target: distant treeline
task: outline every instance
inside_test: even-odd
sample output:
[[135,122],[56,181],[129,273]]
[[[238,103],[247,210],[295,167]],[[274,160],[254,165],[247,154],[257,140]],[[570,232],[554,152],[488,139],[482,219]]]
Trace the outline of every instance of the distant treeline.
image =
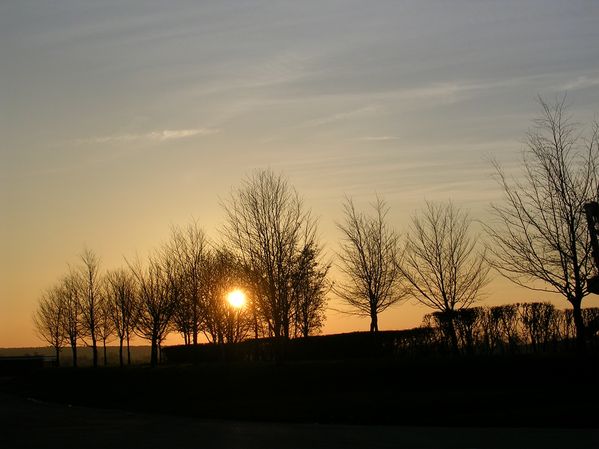
[[[56,357],[55,348],[49,347],[34,347],[12,348],[0,348],[0,357],[44,356],[49,357]],[[146,346],[130,346],[131,364],[143,364],[147,363],[150,353],[150,345]],[[93,351],[91,347],[81,347],[78,352],[78,362],[79,366],[93,366]],[[107,358],[107,364],[114,366],[119,364],[119,346],[106,346]],[[61,363],[67,366],[72,365],[72,354],[68,351],[63,351],[60,355],[60,359]]]
[[[209,344],[172,346],[163,348],[167,363],[199,363],[225,361],[258,361],[341,360],[359,358],[416,356],[449,354],[454,352],[449,329],[449,319],[453,323],[459,344],[459,353],[488,355],[556,352],[569,351],[575,348],[576,332],[571,309],[561,310],[549,303],[537,302],[486,307],[477,307],[462,309],[451,314],[436,312],[425,316],[421,327],[406,330],[370,332],[355,332],[342,334],[315,336],[288,340],[272,338],[254,339],[227,345]],[[599,339],[597,335],[597,324],[599,320],[599,308],[587,308],[582,311],[588,331],[589,348],[599,348]]]

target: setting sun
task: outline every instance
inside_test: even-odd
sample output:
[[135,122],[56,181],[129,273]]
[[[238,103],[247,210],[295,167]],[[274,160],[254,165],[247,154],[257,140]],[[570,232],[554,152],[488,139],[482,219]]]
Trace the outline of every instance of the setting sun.
[[239,289],[237,289],[232,291],[227,294],[227,300],[230,305],[235,308],[242,308],[245,304],[246,300],[246,296],[244,292]]

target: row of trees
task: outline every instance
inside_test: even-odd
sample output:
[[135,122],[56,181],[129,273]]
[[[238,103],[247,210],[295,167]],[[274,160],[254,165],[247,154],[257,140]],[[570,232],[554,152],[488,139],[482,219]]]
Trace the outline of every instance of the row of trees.
[[388,209],[380,198],[372,204],[373,214],[367,215],[357,211],[351,199],[345,201],[345,222],[338,225],[344,236],[340,254],[341,268],[346,278],[336,287],[336,291],[357,313],[371,317],[371,332],[378,329],[377,314],[406,298],[410,297],[448,317],[446,324],[447,336],[454,350],[458,351],[458,335],[453,322],[454,312],[467,307],[480,298],[482,289],[488,282],[491,268],[522,287],[561,294],[571,304],[578,345],[584,347],[585,331],[581,301],[589,292],[587,281],[599,269],[594,264],[585,213],[585,203],[599,199],[599,123],[594,122],[590,135],[586,139],[568,116],[564,97],[552,106],[540,99],[542,114],[528,134],[522,163],[523,173],[518,177],[509,177],[498,163],[494,163],[497,179],[504,195],[504,201],[492,206],[491,221],[480,223],[488,238],[486,243],[478,243],[478,237],[471,232],[472,219],[452,203],[442,204],[427,203],[425,209],[414,217],[403,242],[386,221]]
[[[468,353],[478,352],[493,353],[513,353],[526,348],[532,352],[555,350],[574,338],[576,333],[572,309],[559,310],[551,303],[543,302],[512,304],[490,307],[474,307],[462,309],[453,313],[452,319],[458,339],[460,351]],[[449,340],[448,314],[443,312],[436,312],[424,316],[423,327],[435,329],[434,341],[441,345]],[[582,313],[584,323],[590,326],[599,319],[599,308],[585,308]]]
[[[492,268],[523,287],[561,293],[572,305],[578,343],[584,344],[584,322],[582,318],[582,300],[589,292],[585,282],[596,269],[592,262],[590,241],[586,228],[584,204],[599,197],[599,125],[595,124],[589,138],[583,139],[566,114],[563,100],[551,106],[541,100],[543,114],[529,133],[523,160],[524,175],[512,179],[495,163],[498,180],[506,200],[493,208],[493,222],[481,223],[488,237],[485,245],[471,231],[472,222],[467,213],[451,204],[426,203],[425,209],[415,216],[404,239],[387,223],[388,206],[377,198],[371,215],[358,210],[350,197],[344,203],[345,220],[337,225],[343,236],[338,256],[342,277],[332,289],[350,308],[347,312],[370,316],[370,331],[378,331],[378,313],[410,297],[450,317],[479,300]],[[254,173],[223,203],[226,217],[222,243],[214,247],[195,222],[186,229],[174,228],[170,240],[145,262],[128,263],[127,270],[109,274],[102,283],[96,256],[87,250],[82,256],[82,264],[45,295],[37,317],[38,327],[48,334],[42,312],[55,302],[80,304],[81,315],[77,315],[77,331],[62,331],[73,348],[81,337],[94,348],[94,366],[97,362],[97,341],[105,341],[110,322],[116,329],[118,320],[103,312],[102,298],[131,297],[136,305],[129,329],[116,331],[119,338],[127,339],[132,332],[152,342],[152,363],[156,362],[160,343],[172,329],[180,332],[188,343],[197,343],[200,334],[215,342],[237,341],[253,331],[255,337],[263,335],[287,338],[309,334],[323,325],[330,264],[324,258],[317,236],[317,224],[293,187],[281,176],[267,170]],[[243,288],[249,295],[248,308],[232,315],[224,300],[224,293],[233,286]],[[451,318],[447,324],[449,341],[457,352],[459,334]],[[69,311],[61,320],[69,323]]]
[[[80,263],[42,296],[33,320],[40,336],[56,349],[57,357],[65,343],[72,348],[74,366],[77,362],[77,347],[80,342],[93,348],[93,366],[98,366],[98,344],[102,342],[106,359],[105,343],[114,337],[119,339],[120,364],[123,365],[123,344],[129,345],[131,336],[136,335],[151,342],[151,365],[157,364],[161,344],[170,331],[180,332],[186,344],[197,344],[201,334],[214,343],[238,342],[251,334],[256,338],[261,336],[290,337],[307,336],[319,330],[324,322],[327,292],[331,288],[326,278],[330,264],[324,260],[321,247],[316,238],[317,224],[304,209],[298,194],[283,178],[270,171],[257,172],[233,195],[225,208],[228,218],[224,233],[224,242],[218,245],[208,240],[203,231],[195,221],[185,228],[173,227],[169,240],[145,260],[127,261],[127,267],[101,274],[99,258],[90,249],[83,252]],[[234,289],[244,290],[248,302],[244,308],[235,308],[226,302],[226,294]]]

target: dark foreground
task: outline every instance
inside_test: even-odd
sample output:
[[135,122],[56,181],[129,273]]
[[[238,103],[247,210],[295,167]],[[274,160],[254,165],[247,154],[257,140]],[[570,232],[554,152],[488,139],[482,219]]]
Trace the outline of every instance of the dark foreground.
[[579,357],[563,354],[550,356],[480,357],[350,360],[277,364],[221,363],[164,366],[154,369],[144,366],[126,368],[40,369],[7,376],[0,384],[0,398],[2,402],[1,435],[7,437],[1,447],[324,447],[522,447],[599,448],[599,357],[595,354]]
[[364,426],[246,422],[205,420],[193,418],[97,409],[46,403],[0,393],[0,424],[3,448],[252,448],[330,448],[550,448],[599,448],[599,429],[471,428],[376,426]]

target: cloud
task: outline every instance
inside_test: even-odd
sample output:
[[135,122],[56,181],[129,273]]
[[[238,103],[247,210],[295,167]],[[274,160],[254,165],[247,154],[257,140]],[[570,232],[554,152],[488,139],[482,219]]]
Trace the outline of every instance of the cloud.
[[396,136],[389,136],[385,135],[383,136],[366,136],[359,139],[360,141],[373,142],[377,142],[392,141],[400,139]]
[[95,144],[133,142],[140,141],[162,141],[177,140],[197,136],[201,136],[213,134],[220,132],[218,129],[204,128],[198,129],[184,129],[172,130],[168,129],[137,134],[119,134],[104,136],[90,138],[76,139],[74,143],[81,144],[87,144],[91,143]]
[[599,86],[599,75],[595,76],[595,77],[583,75],[578,77],[575,79],[570,81],[563,86],[563,90],[572,90],[583,89],[585,88]]
[[374,105],[370,105],[368,106],[348,111],[344,111],[321,117],[310,120],[306,122],[299,126],[299,128],[303,128],[316,127],[340,121],[342,121],[375,113],[379,108],[378,106]]

